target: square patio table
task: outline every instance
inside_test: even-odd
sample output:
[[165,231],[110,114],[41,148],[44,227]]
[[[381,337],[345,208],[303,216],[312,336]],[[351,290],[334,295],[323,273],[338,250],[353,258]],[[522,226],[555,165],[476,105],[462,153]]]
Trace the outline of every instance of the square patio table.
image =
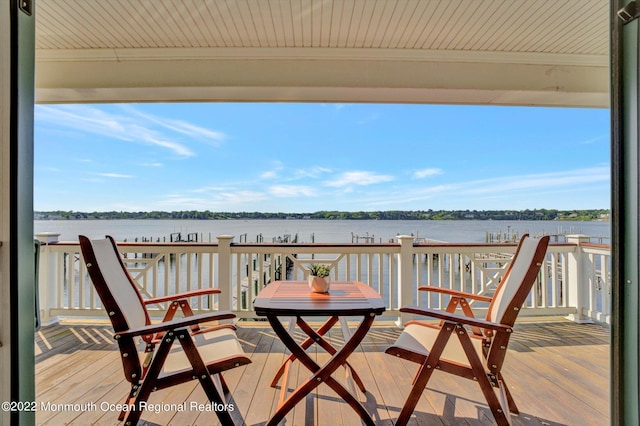
[[[375,290],[361,282],[351,281],[332,281],[329,293],[312,293],[306,281],[275,281],[264,288],[254,301],[254,308],[257,315],[266,316],[274,331],[292,353],[276,374],[271,385],[275,386],[280,378],[283,377],[280,400],[275,415],[268,421],[267,426],[277,425],[295,405],[322,383],[326,383],[335,392],[351,407],[355,410],[366,424],[373,425],[371,415],[354,395],[354,391],[347,389],[331,376],[340,366],[344,366],[360,389],[365,392],[364,386],[354,370],[348,363],[347,359],[364,339],[376,316],[382,314],[386,309],[381,297]],[[297,359],[313,374],[295,389],[287,398],[283,397],[287,387],[289,365]],[[322,337],[339,321],[342,325],[345,343],[341,348],[337,349]],[[314,343],[318,344],[333,356],[321,367],[304,351]],[[302,317],[329,317],[316,331]],[[292,337],[295,324],[309,337],[299,345]],[[362,316],[362,320],[354,332],[350,332],[345,317]],[[290,317],[288,329],[284,327],[279,317]]]

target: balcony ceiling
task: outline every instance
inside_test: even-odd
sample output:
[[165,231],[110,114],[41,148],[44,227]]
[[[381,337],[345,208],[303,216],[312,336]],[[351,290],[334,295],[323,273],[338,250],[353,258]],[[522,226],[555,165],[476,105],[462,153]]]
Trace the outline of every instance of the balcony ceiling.
[[77,102],[216,101],[387,102],[607,107],[609,102],[609,2],[605,0],[287,0],[99,0],[37,0],[36,5],[36,101],[40,103]]

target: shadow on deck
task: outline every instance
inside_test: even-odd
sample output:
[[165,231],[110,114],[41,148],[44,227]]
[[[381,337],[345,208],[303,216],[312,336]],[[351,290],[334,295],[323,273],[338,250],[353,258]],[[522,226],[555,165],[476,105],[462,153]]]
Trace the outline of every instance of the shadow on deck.
[[[609,425],[609,329],[600,326],[559,321],[517,324],[503,372],[522,414],[511,416],[514,425]],[[44,327],[36,336],[36,388],[38,408],[36,422],[40,425],[118,425],[117,414],[111,405],[122,403],[129,387],[123,375],[118,353],[109,325],[71,323]],[[373,327],[359,349],[349,358],[368,390],[360,398],[378,425],[392,425],[398,415],[410,388],[416,365],[384,354],[384,350],[401,332],[392,326]],[[273,375],[284,359],[284,346],[264,323],[241,323],[237,334],[254,363],[226,372],[225,377],[233,393],[235,405],[243,416],[247,425],[264,425],[275,410],[279,389],[268,387]],[[431,380],[418,405],[410,424],[445,425],[492,425],[493,419],[476,383],[438,372]],[[157,404],[157,410],[144,412],[140,425],[207,425],[218,424],[215,414],[190,408],[191,403],[207,403],[206,396],[195,381],[152,394],[149,404]],[[359,417],[330,389],[323,385],[290,413],[282,425],[360,425]],[[306,378],[307,374],[294,363],[289,387]],[[331,340],[339,346],[343,337],[337,327],[330,334]],[[327,354],[319,350],[314,352],[317,362],[322,363],[330,359]]]

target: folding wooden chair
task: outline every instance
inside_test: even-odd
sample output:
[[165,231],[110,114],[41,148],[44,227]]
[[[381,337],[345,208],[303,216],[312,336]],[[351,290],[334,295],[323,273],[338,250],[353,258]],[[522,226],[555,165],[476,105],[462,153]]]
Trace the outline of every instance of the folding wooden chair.
[[[124,420],[126,425],[136,425],[151,392],[192,380],[198,379],[212,405],[222,425],[234,425],[230,410],[221,408],[229,407],[231,395],[221,373],[226,370],[250,363],[250,359],[245,354],[235,334],[235,327],[229,323],[200,329],[199,324],[234,318],[235,314],[220,311],[194,316],[187,302],[188,297],[206,294],[212,292],[204,290],[145,300],[141,296],[136,285],[126,269],[113,238],[91,240],[84,236],[78,236],[84,260],[91,279],[112,323],[120,351],[126,380],[131,383],[131,389],[125,401],[125,406],[118,419]],[[146,308],[148,304],[172,301],[163,321],[152,325]],[[146,347],[141,354],[136,344],[138,336]],[[186,316],[180,318],[173,318],[179,306]],[[233,407],[233,411],[237,412],[237,407]]]
[[[514,256],[492,297],[481,296],[438,287],[424,286],[418,290],[449,294],[450,300],[446,311],[408,307],[400,308],[401,312],[423,315],[442,320],[438,323],[413,320],[406,323],[405,328],[394,344],[386,349],[386,353],[417,363],[421,365],[414,379],[412,388],[397,420],[396,425],[406,425],[435,369],[477,381],[498,425],[511,424],[510,411],[517,415],[518,409],[502,376],[501,371],[516,318],[527,297],[544,261],[549,240],[549,236],[537,239],[524,235],[521,239]],[[469,300],[490,302],[485,320],[475,318],[469,305]],[[455,313],[457,306],[462,309],[463,315]],[[494,389],[498,390],[499,398]]]

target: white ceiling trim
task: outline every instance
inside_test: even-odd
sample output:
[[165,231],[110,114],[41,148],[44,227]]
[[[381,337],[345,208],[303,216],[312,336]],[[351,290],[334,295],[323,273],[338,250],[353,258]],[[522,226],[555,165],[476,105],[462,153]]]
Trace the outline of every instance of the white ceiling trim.
[[561,65],[608,67],[609,63],[608,55],[541,53],[467,51],[451,50],[385,49],[341,48],[257,48],[160,48],[76,49],[36,50],[36,60],[43,62],[88,61],[200,60],[222,59],[227,60],[250,60],[254,59],[267,60],[299,60],[386,61],[442,61],[460,63],[476,63],[550,65]]
[[610,96],[606,93],[574,93],[543,91],[519,91],[497,90],[388,88],[302,87],[258,87],[254,86],[222,87],[184,87],[159,87],[151,89],[141,87],[117,88],[65,89],[61,88],[51,89],[42,88],[37,91],[37,103],[134,102],[243,102],[249,100],[256,102],[312,102],[345,103],[353,102],[374,103],[461,104],[514,106],[531,105],[540,105],[564,107],[608,107]]

